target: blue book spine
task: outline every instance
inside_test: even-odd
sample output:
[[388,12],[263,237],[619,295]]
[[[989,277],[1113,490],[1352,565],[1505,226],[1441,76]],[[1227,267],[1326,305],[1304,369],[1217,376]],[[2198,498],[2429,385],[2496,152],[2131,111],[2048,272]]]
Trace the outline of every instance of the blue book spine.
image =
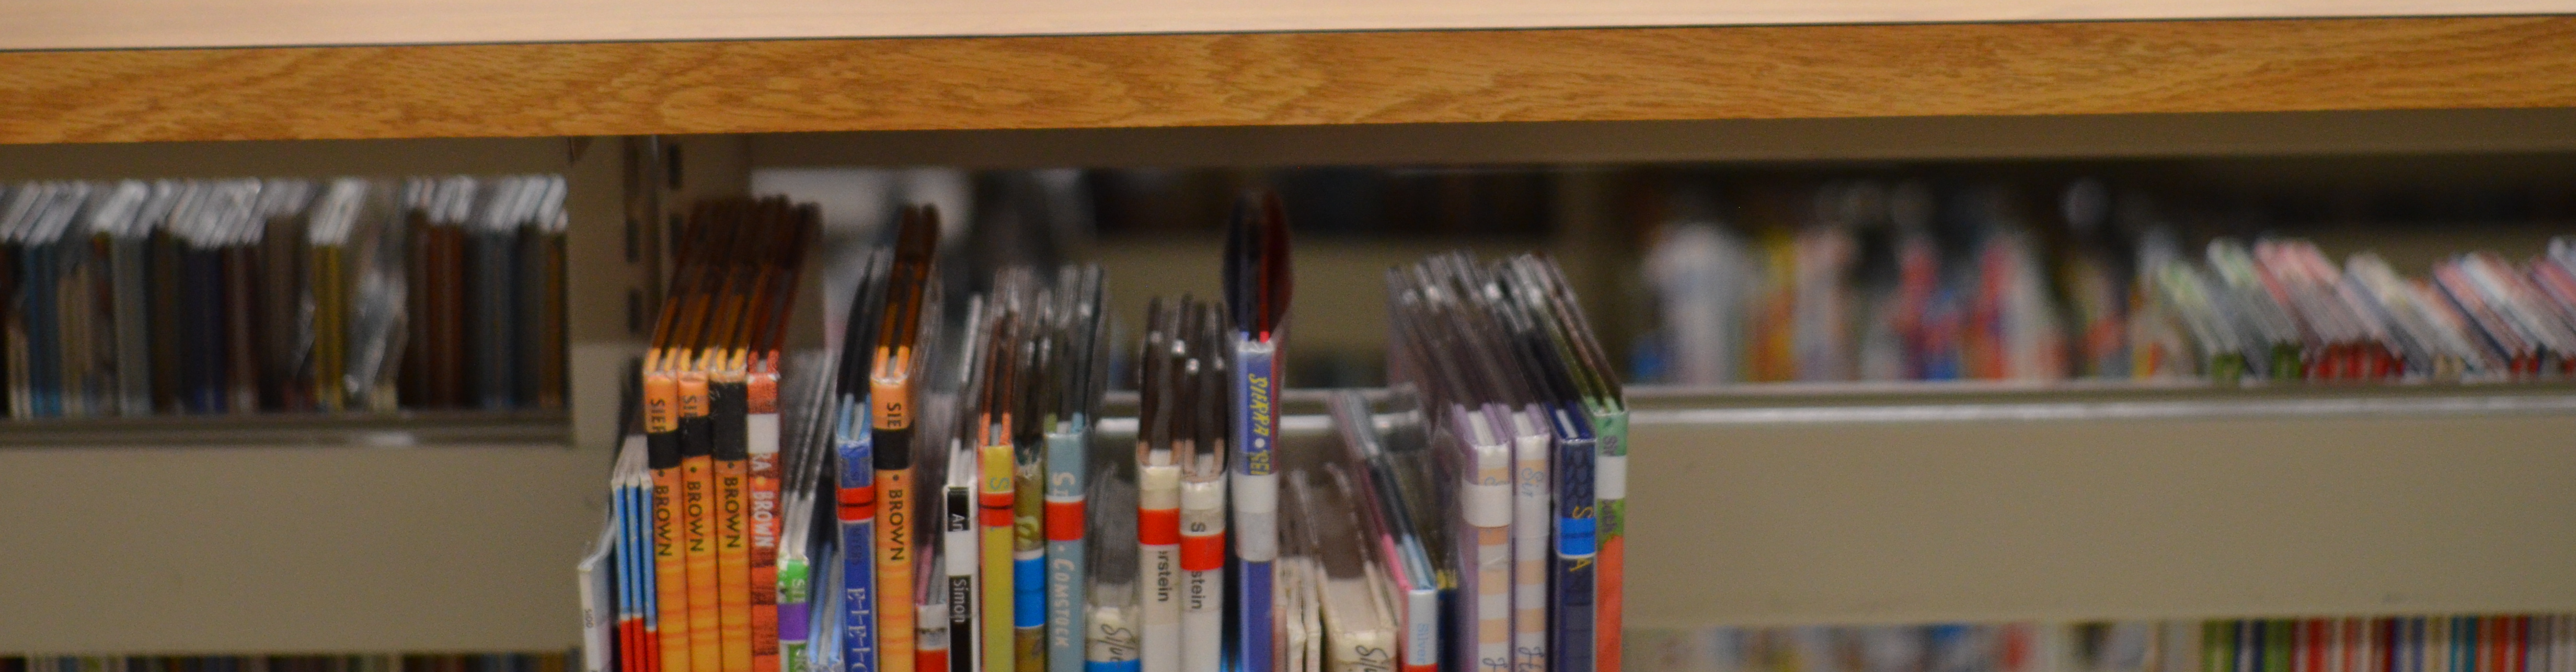
[[1559,440],[1552,471],[1557,481],[1556,553],[1552,604],[1550,649],[1555,655],[1553,672],[1593,672],[1596,647],[1596,596],[1597,524],[1595,514],[1595,488],[1596,438],[1582,409],[1570,403],[1555,410],[1554,417]]
[[2478,669],[2478,632],[2478,618],[2469,616],[2457,616],[2451,628],[2453,641],[2452,647],[2453,661],[2450,669],[2456,672],[2465,672]]
[[840,502],[840,556],[838,583],[841,591],[840,623],[843,671],[849,672],[873,672],[876,666],[874,643],[876,638],[873,593],[875,574],[872,562],[875,520],[872,432],[864,431],[868,421],[866,401],[844,398],[841,426],[836,435],[836,449],[841,465],[838,475]]
[[841,579],[844,573],[836,570],[846,561],[842,551],[837,545],[828,545],[826,556],[818,559],[818,566],[824,569],[817,574],[814,608],[820,617],[811,619],[812,633],[807,650],[812,658],[806,664],[806,669],[815,672],[825,672],[839,669],[843,657],[842,642],[845,629],[838,626],[838,615],[843,598]]
[[1014,559],[1013,566],[1014,617],[1013,624],[1015,628],[1041,628],[1047,625],[1046,606],[1046,558],[1042,556]]
[[1128,660],[1124,661],[1107,662],[1097,661],[1086,661],[1082,663],[1085,672],[1141,672],[1141,660]]
[[[613,515],[616,522],[617,536],[613,551],[617,569],[616,597],[612,627],[613,642],[621,642],[637,606],[636,580],[641,577],[636,570],[636,562],[639,558],[634,546],[636,539],[635,524],[640,516],[634,506],[630,484],[620,479],[614,493],[615,505]],[[622,656],[628,652],[618,651]]]
[[[650,483],[629,488],[629,510],[634,513],[628,525],[630,564],[634,578],[630,583],[634,601],[633,618],[648,630],[658,630],[657,568],[653,562],[650,547]],[[658,640],[646,640],[656,642],[645,646],[658,646]]]
[[1247,339],[1239,341],[1234,352],[1238,382],[1234,393],[1238,405],[1230,461],[1236,471],[1230,494],[1234,502],[1233,540],[1239,565],[1237,633],[1235,639],[1241,672],[1271,672],[1276,658],[1272,586],[1277,549],[1277,467],[1274,440],[1276,433],[1275,401],[1278,393],[1276,346]]
[[1087,626],[1085,605],[1087,573],[1085,562],[1086,481],[1087,418],[1077,415],[1071,422],[1072,431],[1051,432],[1047,438],[1045,531],[1047,540],[1044,594],[1048,649],[1048,672],[1084,672]]

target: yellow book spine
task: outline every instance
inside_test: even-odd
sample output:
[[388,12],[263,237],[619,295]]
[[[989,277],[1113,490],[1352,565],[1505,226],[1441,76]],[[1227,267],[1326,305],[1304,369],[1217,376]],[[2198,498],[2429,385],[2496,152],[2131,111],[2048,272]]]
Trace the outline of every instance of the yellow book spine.
[[1015,671],[1013,612],[1014,586],[1013,540],[1015,533],[1015,465],[1013,448],[1006,442],[998,445],[986,445],[979,449],[980,482],[979,499],[982,528],[982,560],[980,567],[981,616],[983,653],[982,669],[988,672]]

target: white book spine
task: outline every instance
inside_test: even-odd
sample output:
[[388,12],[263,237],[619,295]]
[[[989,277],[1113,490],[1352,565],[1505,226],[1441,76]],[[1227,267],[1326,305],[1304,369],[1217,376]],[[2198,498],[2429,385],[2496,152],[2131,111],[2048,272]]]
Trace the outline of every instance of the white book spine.
[[[1181,594],[1177,529],[1163,530],[1151,529],[1159,524],[1177,528],[1176,521],[1147,516],[1139,519],[1139,532],[1142,567],[1145,574],[1142,599],[1143,641],[1142,672],[1178,672],[1182,671]],[[1139,514],[1158,511],[1172,511],[1174,520],[1180,507],[1179,466],[1154,465],[1139,467]],[[1170,543],[1152,543],[1163,539]]]
[[1514,672],[1545,672],[1548,666],[1548,575],[1552,524],[1550,467],[1552,437],[1544,425],[1533,422],[1529,412],[1510,414],[1514,432],[1513,505],[1511,527],[1513,554],[1513,627],[1512,650]]

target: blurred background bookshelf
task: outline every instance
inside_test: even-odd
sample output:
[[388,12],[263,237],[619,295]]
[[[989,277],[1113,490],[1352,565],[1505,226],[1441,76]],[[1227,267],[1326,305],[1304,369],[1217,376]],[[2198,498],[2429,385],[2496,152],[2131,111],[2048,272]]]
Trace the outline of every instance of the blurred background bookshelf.
[[[2576,99],[2566,96],[2568,18],[1869,26],[1383,34],[1352,59],[1388,63],[1437,38],[1463,47],[1405,72],[1339,82],[1362,95],[1225,104],[1158,99],[1133,67],[1062,78],[1063,100],[1020,82],[974,102],[924,92],[977,81],[971,66],[1014,49],[1114,60],[1178,49],[1201,62],[1310,64],[1353,34],[521,45],[13,53],[29,92],[82,90],[56,103],[12,102],[8,142],[91,142],[0,146],[0,180],[559,173],[567,179],[566,406],[560,411],[0,423],[0,503],[27,514],[1,526],[0,565],[0,650],[78,653],[558,651],[576,641],[570,566],[599,517],[617,404],[608,373],[642,347],[637,307],[653,305],[665,223],[697,199],[815,183],[848,202],[941,190],[963,214],[1013,189],[1058,190],[1083,202],[1049,225],[1051,254],[1102,262],[1129,325],[1147,295],[1214,290],[1222,196],[1249,183],[1280,186],[1301,228],[1294,387],[1375,385],[1385,328],[1380,270],[1440,249],[1543,250],[1561,261],[1623,361],[1636,362],[1660,324],[1643,261],[1678,204],[1703,203],[1730,227],[1796,229],[1824,186],[1923,182],[1942,190],[2001,187],[2047,204],[2078,179],[2154,194],[2194,252],[2213,235],[2306,237],[2336,260],[2368,248],[2410,275],[2453,253],[2488,249],[2520,262],[2576,226]],[[1655,631],[1804,625],[2566,612],[2576,608],[2576,512],[2575,393],[2565,382],[2380,386],[1975,382],[1888,384],[1853,381],[1644,388],[1637,393],[1634,565],[1640,586],[1629,620]],[[744,81],[867,88],[826,64],[896,54],[890,76],[929,73],[865,109],[785,95],[711,112]],[[507,84],[460,110],[427,103],[479,72]],[[1764,84],[1681,73],[1777,62],[1799,67]],[[1202,78],[1160,89],[1277,93],[1279,74],[1228,84]],[[672,102],[575,114],[530,99]],[[1973,75],[1941,97],[1906,99],[1945,66]],[[1855,38],[1861,55],[1818,63],[1800,43]],[[1614,51],[1668,65],[1656,76],[1610,77],[1633,60],[1569,58]],[[477,68],[540,52],[567,57],[501,76]],[[163,93],[174,102],[119,122],[103,111]],[[696,80],[675,63],[716,51],[736,54]],[[369,91],[409,117],[360,113],[350,91]],[[1294,410],[1289,430],[1322,440],[1319,410]],[[631,80],[582,75],[599,62],[635,67]],[[1514,102],[1609,93],[1590,107]],[[244,76],[273,65],[298,74],[289,85]],[[233,92],[210,100],[170,88],[184,81]],[[1537,56],[1461,64],[1508,46]],[[2244,73],[2266,60],[2310,77]],[[818,311],[807,311],[801,342],[820,342]],[[130,87],[98,82],[158,68]],[[387,68],[317,67],[340,57]],[[2235,62],[2188,55],[2237,48]],[[1908,48],[1942,56],[1904,64]]]

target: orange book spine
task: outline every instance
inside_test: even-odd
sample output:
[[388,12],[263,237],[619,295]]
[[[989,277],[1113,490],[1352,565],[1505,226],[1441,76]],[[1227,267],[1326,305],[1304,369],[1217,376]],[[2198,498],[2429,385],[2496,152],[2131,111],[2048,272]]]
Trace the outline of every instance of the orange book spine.
[[879,508],[877,573],[879,578],[877,599],[880,672],[911,672],[916,634],[915,611],[911,588],[914,571],[910,524],[913,508],[913,470],[908,468],[896,471],[877,471],[875,480],[880,502]]
[[721,652],[720,663],[722,672],[751,672],[754,658],[751,641],[751,570],[748,508],[750,483],[747,436],[747,386],[738,369],[710,387],[710,401],[714,439],[715,538],[718,572],[718,611]]
[[685,515],[680,501],[683,482],[678,432],[680,396],[676,377],[666,372],[650,374],[645,381],[645,405],[648,454],[652,478],[652,544],[654,549],[656,610],[646,628],[658,642],[650,658],[666,672],[689,672],[689,643],[687,623],[688,588],[682,540]]
[[680,375],[681,418],[680,422],[683,526],[682,545],[688,583],[687,621],[689,644],[688,667],[697,672],[719,672],[721,668],[718,561],[715,547],[714,470],[707,380],[702,372],[687,372]]
[[780,445],[780,412],[778,408],[776,354],[771,354],[766,364],[749,378],[747,402],[748,414],[747,436],[750,477],[749,504],[750,538],[750,616],[751,670],[765,672],[779,669],[780,642],[777,606],[777,558],[782,513],[780,509],[781,486],[778,456]]
[[871,439],[873,446],[876,490],[880,501],[877,525],[877,622],[879,672],[912,672],[915,661],[916,617],[913,595],[914,581],[913,517],[916,497],[912,456],[911,397],[908,381],[890,384],[876,380],[871,389],[873,408]]

